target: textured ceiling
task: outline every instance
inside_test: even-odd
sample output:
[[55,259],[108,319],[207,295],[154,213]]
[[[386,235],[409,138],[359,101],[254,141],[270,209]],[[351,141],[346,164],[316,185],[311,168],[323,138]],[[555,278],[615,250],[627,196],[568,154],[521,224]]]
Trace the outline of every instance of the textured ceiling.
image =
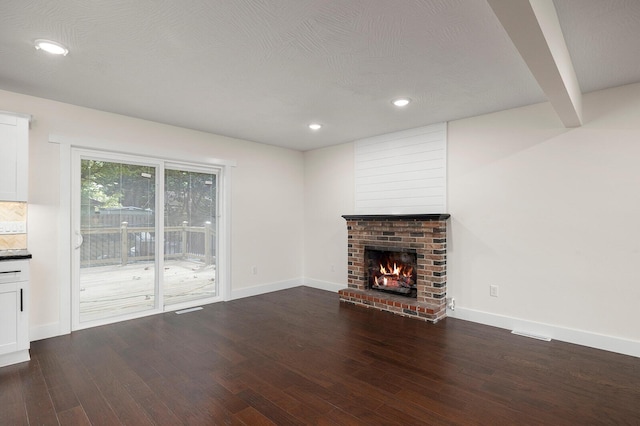
[[[1,0],[0,5],[0,89],[27,94],[121,114],[304,151],[366,137],[545,101],[544,94],[485,0],[224,0],[107,0]],[[556,8],[581,88],[584,92],[640,81],[640,62],[637,58],[637,42],[640,38],[640,0],[555,0]],[[32,48],[36,38],[57,40],[71,49],[67,57],[52,57]],[[401,111],[390,104],[391,98],[408,95],[414,102]],[[324,125],[322,130],[313,133],[305,126],[314,120]]]

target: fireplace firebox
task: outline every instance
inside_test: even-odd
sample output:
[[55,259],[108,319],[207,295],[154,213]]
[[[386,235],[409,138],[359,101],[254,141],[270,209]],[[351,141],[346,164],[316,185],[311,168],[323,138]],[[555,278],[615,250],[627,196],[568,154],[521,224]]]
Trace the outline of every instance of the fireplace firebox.
[[415,249],[405,248],[365,247],[364,256],[367,275],[367,280],[368,288],[381,291],[403,295],[415,298],[417,295],[417,255]]

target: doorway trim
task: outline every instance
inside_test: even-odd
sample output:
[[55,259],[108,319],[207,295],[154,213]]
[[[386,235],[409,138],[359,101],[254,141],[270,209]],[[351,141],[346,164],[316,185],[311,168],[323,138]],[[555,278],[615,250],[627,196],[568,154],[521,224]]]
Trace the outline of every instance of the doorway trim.
[[[231,186],[232,171],[237,162],[212,157],[191,155],[180,150],[155,149],[155,155],[151,156],[144,152],[144,148],[124,141],[116,141],[55,134],[50,134],[48,142],[59,145],[60,170],[59,190],[60,200],[58,222],[59,237],[58,242],[58,263],[60,267],[58,273],[59,303],[59,319],[57,335],[69,334],[72,330],[72,260],[71,256],[73,233],[71,219],[72,209],[71,200],[72,172],[72,148],[88,149],[107,153],[140,156],[171,163],[182,162],[188,164],[219,168],[220,189],[219,228],[221,233],[219,243],[220,252],[218,261],[220,298],[223,302],[231,299]],[[171,312],[173,307],[169,307],[165,312]]]

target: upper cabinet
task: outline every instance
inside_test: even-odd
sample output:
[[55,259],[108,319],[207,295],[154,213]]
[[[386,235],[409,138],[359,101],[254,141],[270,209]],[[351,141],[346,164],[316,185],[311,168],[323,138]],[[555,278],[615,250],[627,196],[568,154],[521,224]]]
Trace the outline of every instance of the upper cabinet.
[[30,116],[21,114],[0,111],[0,201],[27,201],[28,185],[28,135]]

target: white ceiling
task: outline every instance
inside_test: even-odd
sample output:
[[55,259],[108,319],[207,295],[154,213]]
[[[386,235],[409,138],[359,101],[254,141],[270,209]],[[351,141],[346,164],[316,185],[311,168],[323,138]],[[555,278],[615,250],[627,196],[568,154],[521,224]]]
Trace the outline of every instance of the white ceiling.
[[[546,101],[546,96],[486,0],[134,0],[0,0],[0,89],[223,135],[305,151],[385,133]],[[555,0],[557,14],[582,93],[639,81],[640,0]],[[54,57],[32,48],[37,37],[59,41],[71,49],[67,57]],[[400,111],[389,102],[398,96],[409,96],[414,102]],[[306,126],[314,120],[325,125],[315,133]]]

